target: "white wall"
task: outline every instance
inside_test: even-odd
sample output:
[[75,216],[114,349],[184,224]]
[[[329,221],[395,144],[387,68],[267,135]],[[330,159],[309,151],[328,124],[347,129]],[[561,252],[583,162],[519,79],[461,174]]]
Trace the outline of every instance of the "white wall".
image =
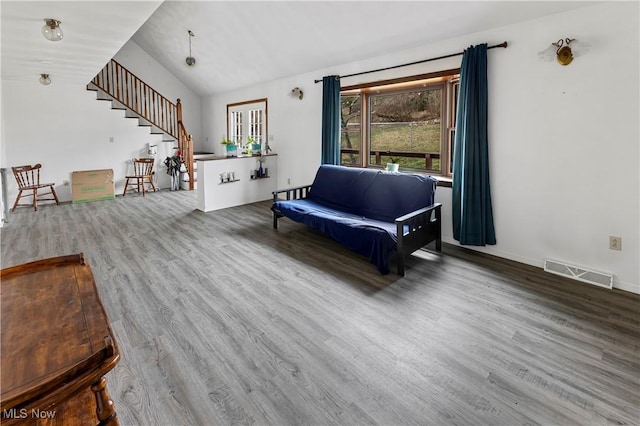
[[[86,87],[60,83],[54,79],[50,86],[41,86],[35,77],[32,82],[2,81],[2,121],[1,166],[9,168],[8,182],[8,201],[12,206],[17,193],[17,186],[11,174],[10,166],[41,163],[43,167],[42,179],[56,183],[56,191],[61,201],[71,201],[71,187],[62,183],[71,180],[71,173],[78,170],[113,169],[114,173],[116,194],[121,194],[124,186],[124,176],[130,172],[131,157],[147,156],[147,144],[155,144],[159,147],[156,159],[156,180],[161,188],[168,188],[171,183],[163,162],[167,156],[173,155],[176,144],[163,142],[160,135],[150,135],[148,127],[138,127],[138,120],[124,118],[124,111],[112,110],[110,102],[96,100],[96,92],[87,91]],[[132,42],[128,42],[115,57],[117,61],[171,100],[181,99],[183,104],[183,118],[189,131],[196,141],[200,139],[201,123],[200,98]]]
[[[62,202],[71,200],[70,186],[62,183],[71,180],[72,171],[100,169],[113,169],[117,194],[122,192],[125,174],[129,172],[130,158],[147,155],[147,143],[155,143],[161,148],[157,158],[164,154],[160,136],[150,134],[147,127],[138,127],[137,120],[124,118],[124,111],[111,110],[109,102],[96,100],[96,94],[82,87],[54,82],[49,86],[43,86],[35,79],[31,82],[3,81],[2,91],[3,113],[2,118],[4,154],[2,160],[2,167],[39,163],[43,165],[41,180],[56,183],[56,190]],[[9,169],[8,184],[8,202],[12,204],[17,193],[17,187]],[[158,168],[158,178],[162,179],[163,171]]]
[[[224,149],[220,143],[222,137],[226,135],[226,104],[262,98],[268,98],[268,123],[269,145],[278,156],[278,183],[281,188],[290,180],[290,185],[302,185],[312,180],[320,160],[321,147],[320,143],[321,121],[314,118],[321,115],[322,87],[313,87],[313,75],[309,74],[284,79],[230,93],[204,98],[202,106],[203,120],[204,148],[224,156]],[[303,101],[289,95],[292,88],[300,86],[304,91]]]
[[[220,153],[219,140],[226,130],[226,104],[263,97],[269,98],[269,132],[273,137],[272,146],[279,155],[278,187],[310,183],[320,162],[322,88],[312,80],[330,74],[344,74],[404,63],[458,51],[472,44],[509,42],[509,48],[489,51],[489,136],[493,205],[498,244],[478,250],[540,267],[547,257],[615,274],[614,286],[640,294],[640,219],[639,80],[638,2],[607,2],[589,7],[370,59],[262,84],[229,93],[204,98],[202,104],[204,146]],[[589,50],[567,67],[540,60],[536,54],[552,42],[565,37],[575,38],[590,45]],[[458,67],[461,58],[457,57],[403,69],[343,80],[347,85],[397,76]],[[450,189],[438,188],[436,199],[444,204],[444,240],[452,242]],[[622,236],[623,251],[608,250],[608,235]],[[289,97],[289,91],[298,85],[305,93],[303,101]]]

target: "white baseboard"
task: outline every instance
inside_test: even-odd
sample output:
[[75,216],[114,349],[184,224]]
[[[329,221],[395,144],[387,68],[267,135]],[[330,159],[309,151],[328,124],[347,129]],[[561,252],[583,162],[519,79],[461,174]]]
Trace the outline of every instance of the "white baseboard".
[[[466,246],[460,245],[458,241],[448,237],[443,237],[442,241],[449,244],[488,254],[517,262],[536,267],[543,268],[544,266],[544,259],[534,259],[521,256],[493,248],[489,248],[472,246]],[[640,284],[635,284],[621,281],[616,278],[614,273],[613,288],[629,292],[636,294],[640,294]]]

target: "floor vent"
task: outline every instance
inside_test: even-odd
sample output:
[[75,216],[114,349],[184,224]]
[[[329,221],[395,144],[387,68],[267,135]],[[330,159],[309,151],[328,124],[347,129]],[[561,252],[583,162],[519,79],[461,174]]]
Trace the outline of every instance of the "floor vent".
[[546,259],[544,265],[544,270],[547,272],[563,276],[587,283],[598,286],[610,289],[612,288],[613,280],[613,274],[605,273],[588,269],[581,267],[550,259]]

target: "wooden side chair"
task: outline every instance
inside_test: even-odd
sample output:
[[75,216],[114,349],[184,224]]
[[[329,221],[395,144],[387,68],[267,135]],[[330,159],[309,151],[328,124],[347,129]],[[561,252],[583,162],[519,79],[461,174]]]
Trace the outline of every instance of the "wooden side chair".
[[[13,212],[19,206],[32,206],[36,212],[38,201],[43,201],[50,200],[55,201],[58,206],[60,204],[54,188],[55,183],[40,183],[40,174],[41,164],[32,165],[28,165],[12,167],[13,174],[17,182],[19,191],[15,202],[13,206]],[[32,202],[28,204],[19,204],[20,198],[32,196]],[[51,194],[54,198],[42,198]],[[42,190],[47,192],[38,192]]]
[[[154,192],[156,188],[153,182],[153,168],[155,160],[154,158],[133,158],[133,174],[125,176],[126,181],[123,193],[124,197],[128,190],[137,190],[137,192],[141,192],[144,197],[146,192],[145,185],[145,181],[152,186]],[[131,184],[132,188],[128,189]]]

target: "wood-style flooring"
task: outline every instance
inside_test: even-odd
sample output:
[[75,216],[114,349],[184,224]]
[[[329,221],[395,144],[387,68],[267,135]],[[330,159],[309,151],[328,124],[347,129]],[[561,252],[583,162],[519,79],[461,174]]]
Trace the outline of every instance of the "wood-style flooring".
[[441,255],[422,249],[408,261],[406,277],[379,275],[374,266],[325,237],[283,218],[278,231],[272,229],[269,201],[205,214],[196,210],[195,192],[167,191],[83,204],[42,205],[38,212],[25,208],[11,214],[1,233],[1,259],[3,267],[48,257],[83,252],[90,263],[123,357],[107,378],[121,425],[217,425],[240,424],[269,425],[567,425],[640,424],[640,296],[620,291],[610,291],[551,275],[535,268],[446,245]]

